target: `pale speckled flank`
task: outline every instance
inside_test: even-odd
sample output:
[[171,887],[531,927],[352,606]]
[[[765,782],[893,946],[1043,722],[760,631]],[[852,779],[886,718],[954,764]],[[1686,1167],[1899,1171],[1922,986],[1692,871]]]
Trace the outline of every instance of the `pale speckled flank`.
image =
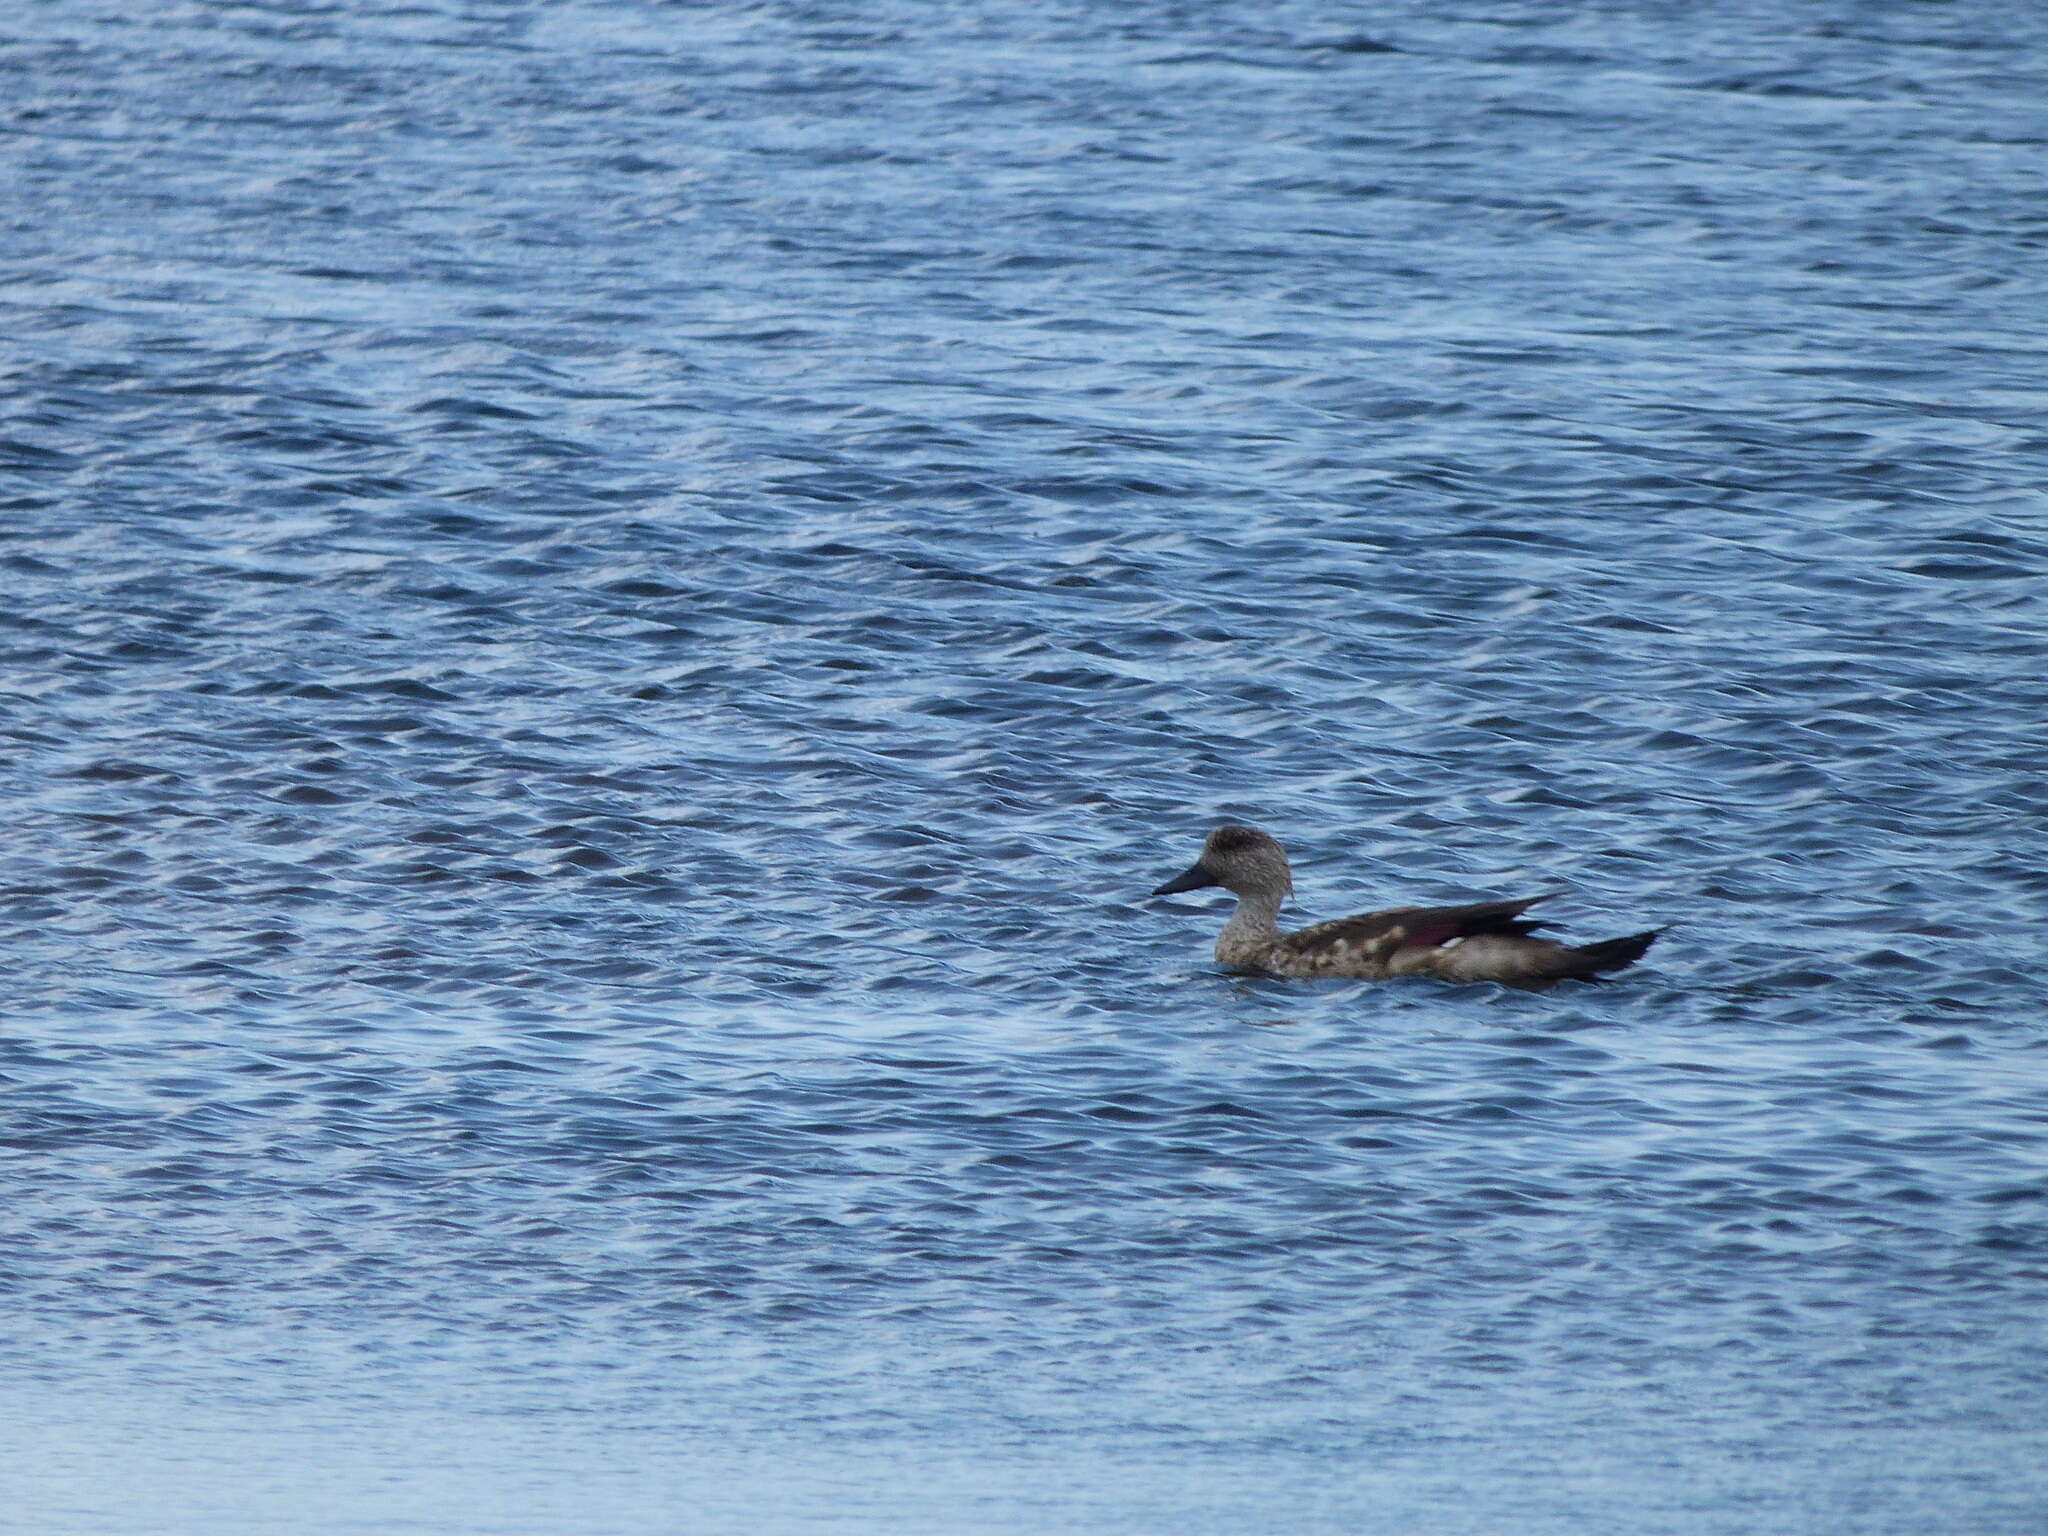
[[1278,976],[1380,979],[1425,974],[1452,981],[1489,981],[1539,989],[1568,978],[1591,981],[1629,966],[1651,946],[1660,929],[1575,947],[1531,936],[1541,923],[1521,915],[1542,897],[1454,906],[1398,908],[1338,919],[1288,933],[1278,929],[1277,916],[1293,885],[1285,851],[1268,834],[1251,827],[1225,826],[1211,833],[1195,866],[1153,892],[1155,896],[1220,884],[1240,898],[1215,947],[1219,964]]

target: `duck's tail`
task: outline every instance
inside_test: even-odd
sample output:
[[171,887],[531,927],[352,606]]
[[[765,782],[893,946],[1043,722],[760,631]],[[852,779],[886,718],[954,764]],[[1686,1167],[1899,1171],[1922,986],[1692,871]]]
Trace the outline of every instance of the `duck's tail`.
[[1597,981],[1606,973],[1620,972],[1630,966],[1648,950],[1664,930],[1656,929],[1571,948],[1566,952],[1571,966],[1566,974],[1583,980]]

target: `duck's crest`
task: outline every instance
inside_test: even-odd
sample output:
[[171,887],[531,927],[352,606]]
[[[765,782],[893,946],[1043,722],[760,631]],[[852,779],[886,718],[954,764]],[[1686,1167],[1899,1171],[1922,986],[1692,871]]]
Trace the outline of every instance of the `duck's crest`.
[[1208,838],[1206,851],[1219,854],[1226,854],[1244,851],[1272,841],[1268,834],[1247,826],[1235,824],[1228,824],[1216,829]]

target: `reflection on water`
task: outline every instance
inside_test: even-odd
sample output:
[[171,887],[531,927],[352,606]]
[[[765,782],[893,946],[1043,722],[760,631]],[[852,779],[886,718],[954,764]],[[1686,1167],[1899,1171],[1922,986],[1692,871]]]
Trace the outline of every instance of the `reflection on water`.
[[[1682,14],[1380,7],[1365,34],[1305,7],[710,9],[592,0],[535,9],[113,6],[53,0],[0,37],[24,216],[6,227],[0,695],[5,1136],[8,1476],[40,1532],[292,1530],[621,1531],[1688,1532],[2034,1530],[2041,1510],[2042,1050],[2041,449],[2031,195],[2048,120],[2037,24],[1976,3],[1850,17],[1820,3]],[[1223,818],[1268,825],[1295,851],[1304,920],[1383,904],[1549,891],[1574,934],[1675,928],[1616,984],[1551,992],[1239,980],[1208,965],[1218,912],[1143,898]]]

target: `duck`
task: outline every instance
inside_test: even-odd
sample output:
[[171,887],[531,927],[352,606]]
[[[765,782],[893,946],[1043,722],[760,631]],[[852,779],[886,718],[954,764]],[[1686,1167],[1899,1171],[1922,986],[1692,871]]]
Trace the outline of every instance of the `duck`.
[[1283,977],[1381,979],[1423,974],[1454,982],[1493,982],[1539,991],[1566,979],[1598,981],[1635,963],[1664,931],[1660,928],[1577,946],[1532,936],[1544,923],[1522,915],[1545,896],[1451,906],[1394,908],[1346,917],[1283,933],[1275,921],[1292,887],[1290,864],[1281,845],[1265,831],[1245,825],[1224,825],[1210,833],[1194,866],[1151,892],[1154,898],[1218,885],[1238,896],[1238,905],[1216,943],[1215,960],[1232,969]]

